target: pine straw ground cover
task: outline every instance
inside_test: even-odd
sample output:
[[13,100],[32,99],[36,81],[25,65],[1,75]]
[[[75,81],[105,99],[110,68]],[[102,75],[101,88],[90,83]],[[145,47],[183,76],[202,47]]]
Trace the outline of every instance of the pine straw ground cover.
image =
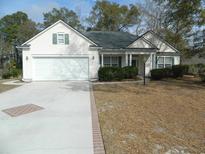
[[102,132],[104,142],[106,151],[107,154],[152,154],[165,153],[169,154],[182,153],[205,153],[205,85],[198,84],[182,81],[176,81],[163,81],[151,82],[145,86],[134,83],[127,84],[97,85],[94,86],[94,91]]

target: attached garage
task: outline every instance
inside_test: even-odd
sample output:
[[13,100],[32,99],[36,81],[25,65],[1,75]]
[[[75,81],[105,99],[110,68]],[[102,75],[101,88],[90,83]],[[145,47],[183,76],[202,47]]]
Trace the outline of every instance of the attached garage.
[[33,57],[33,77],[32,77],[34,81],[40,81],[59,80],[88,80],[89,78],[89,59],[85,57],[39,57]]
[[22,80],[27,82],[34,81],[60,81],[67,80],[65,81],[74,80],[87,80],[96,79],[99,66],[99,60],[98,56],[99,52],[97,47],[98,45],[81,33],[64,22],[60,20],[59,21],[48,27],[24,43],[18,48],[22,48],[23,75],[23,79]]

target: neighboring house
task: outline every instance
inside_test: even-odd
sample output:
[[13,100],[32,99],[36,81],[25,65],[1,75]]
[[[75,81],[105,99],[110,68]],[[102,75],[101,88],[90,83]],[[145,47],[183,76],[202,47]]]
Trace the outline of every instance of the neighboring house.
[[150,71],[154,68],[160,68],[169,67],[180,63],[180,55],[178,50],[163,40],[152,31],[147,32],[140,37],[123,32],[105,32],[101,31],[99,32],[95,31],[87,32],[83,34],[60,20],[44,30],[23,44],[18,48],[22,48],[23,56],[23,80],[28,81],[55,80],[89,80],[98,78],[98,69],[101,67],[109,67],[111,66],[116,67],[133,66],[139,68],[139,74],[143,74],[143,65],[145,60],[146,66],[146,75],[150,75]]

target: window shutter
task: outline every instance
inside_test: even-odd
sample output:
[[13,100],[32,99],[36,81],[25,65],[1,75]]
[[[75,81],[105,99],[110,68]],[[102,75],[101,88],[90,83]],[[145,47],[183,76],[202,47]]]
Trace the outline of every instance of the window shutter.
[[65,34],[65,44],[69,44],[69,35],[67,34]]
[[57,44],[57,34],[55,33],[53,33],[53,44]]

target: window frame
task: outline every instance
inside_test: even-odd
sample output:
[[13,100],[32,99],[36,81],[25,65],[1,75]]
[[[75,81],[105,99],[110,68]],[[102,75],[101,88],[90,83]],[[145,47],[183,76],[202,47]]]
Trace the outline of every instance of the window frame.
[[[117,56],[104,56],[103,59],[103,63],[104,67],[120,67],[120,58]],[[113,57],[114,58],[116,58],[116,63],[113,63],[114,61]],[[105,58],[108,58],[107,63],[105,59]]]
[[[119,57],[116,56],[113,56],[111,57],[111,65],[112,67],[119,67]],[[114,58],[117,58],[114,60]],[[116,62],[115,64],[114,62]],[[115,61],[115,60],[117,60]]]
[[[104,57],[103,58],[103,63],[104,67],[112,67],[110,66],[111,64],[110,56],[106,56]],[[108,61],[105,60],[106,58],[107,60]]]
[[[65,33],[61,32],[58,32],[57,35],[57,44],[64,45],[65,45]],[[62,35],[62,39],[61,37],[60,39],[63,40],[63,42],[59,42],[59,34],[60,35]]]
[[[157,67],[158,69],[163,68],[168,68],[173,66],[174,65],[173,62],[174,57],[172,56],[158,56],[157,59]],[[170,63],[166,63],[166,58],[171,58],[171,62]],[[160,62],[159,64],[159,58],[163,58],[163,62]],[[159,65],[163,65],[163,67],[159,67]],[[170,66],[167,66],[168,65]]]
[[[167,68],[172,67],[173,63],[173,58],[175,57],[168,56],[164,58],[164,68]],[[166,58],[171,58],[171,62],[169,63],[166,62]],[[165,65],[170,65],[168,67]]]

